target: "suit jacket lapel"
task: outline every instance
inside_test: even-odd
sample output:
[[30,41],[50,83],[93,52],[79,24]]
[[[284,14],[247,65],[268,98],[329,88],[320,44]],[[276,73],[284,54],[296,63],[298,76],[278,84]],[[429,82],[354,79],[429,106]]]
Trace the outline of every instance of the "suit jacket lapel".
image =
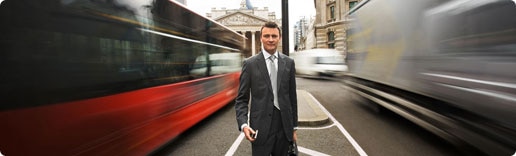
[[271,92],[272,92],[272,87],[270,79],[267,68],[267,65],[263,55],[263,51],[262,53],[260,53],[257,59],[257,63],[259,70],[261,73],[261,74],[265,80],[268,87]]

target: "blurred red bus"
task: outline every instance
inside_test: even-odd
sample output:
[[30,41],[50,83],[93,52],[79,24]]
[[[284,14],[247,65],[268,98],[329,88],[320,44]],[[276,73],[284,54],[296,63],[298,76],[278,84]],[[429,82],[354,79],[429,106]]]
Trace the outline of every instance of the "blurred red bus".
[[199,56],[228,52],[239,53],[244,37],[218,23],[199,15],[172,1],[164,0],[152,0],[134,1],[76,0],[67,1],[57,0],[44,1],[32,0],[5,0],[0,4],[1,33],[0,42],[2,78],[0,80],[0,126],[0,151],[5,155],[142,155],[150,153],[233,100],[237,94],[239,70],[222,73],[212,73],[210,61],[206,61],[207,70],[203,73],[192,76],[191,71]]

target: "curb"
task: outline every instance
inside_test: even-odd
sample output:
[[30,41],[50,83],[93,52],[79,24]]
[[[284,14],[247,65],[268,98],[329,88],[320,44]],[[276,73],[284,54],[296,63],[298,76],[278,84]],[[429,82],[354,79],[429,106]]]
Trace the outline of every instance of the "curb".
[[318,126],[323,125],[329,122],[329,117],[324,113],[320,107],[319,102],[308,92],[304,90],[297,90],[298,110],[298,126]]

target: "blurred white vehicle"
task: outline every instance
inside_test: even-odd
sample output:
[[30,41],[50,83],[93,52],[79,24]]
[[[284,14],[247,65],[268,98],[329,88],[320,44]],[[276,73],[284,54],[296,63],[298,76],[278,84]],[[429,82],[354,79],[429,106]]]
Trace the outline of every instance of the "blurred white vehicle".
[[[190,72],[190,74],[195,76],[196,77],[200,77],[207,76],[237,72],[241,70],[242,61],[242,57],[240,53],[218,53],[214,54],[209,54],[209,58],[206,58],[206,55],[202,55],[198,57],[197,58],[193,68]],[[207,70],[210,69],[209,71]]]
[[291,52],[290,57],[294,59],[296,64],[296,73],[299,75],[317,77],[336,77],[344,75],[348,71],[348,67],[345,63],[345,56],[341,54],[335,49],[309,49],[311,50],[306,50],[298,52],[292,53]]

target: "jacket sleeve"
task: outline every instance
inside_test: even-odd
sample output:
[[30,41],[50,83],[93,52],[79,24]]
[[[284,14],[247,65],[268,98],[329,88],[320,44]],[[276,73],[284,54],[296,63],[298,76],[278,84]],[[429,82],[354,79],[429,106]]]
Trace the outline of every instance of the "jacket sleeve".
[[290,73],[290,93],[289,92],[291,103],[293,122],[293,127],[296,128],[298,127],[298,111],[297,92],[296,81],[295,72],[296,74],[295,63],[293,59],[292,60]]
[[238,91],[238,94],[235,101],[235,106],[237,125],[239,130],[241,131],[241,126],[248,123],[248,112],[249,106],[251,78],[250,75],[251,75],[250,71],[249,60],[247,60],[243,62],[243,64],[242,71],[239,79],[240,83]]

